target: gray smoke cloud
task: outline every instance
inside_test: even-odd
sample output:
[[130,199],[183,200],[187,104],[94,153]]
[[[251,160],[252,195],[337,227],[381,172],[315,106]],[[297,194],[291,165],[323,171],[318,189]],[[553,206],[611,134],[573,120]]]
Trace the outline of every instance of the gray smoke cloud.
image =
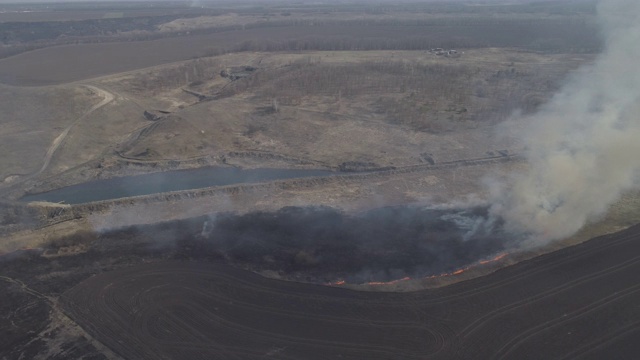
[[640,0],[602,0],[598,6],[598,16],[605,41],[605,48],[592,65],[581,69],[569,81],[538,113],[515,120],[527,149],[525,155],[530,166],[524,173],[514,175],[509,183],[492,188],[493,214],[502,217],[511,231],[528,233],[535,241],[560,239],[572,235],[588,221],[601,215],[620,197],[621,193],[635,187],[640,163]]

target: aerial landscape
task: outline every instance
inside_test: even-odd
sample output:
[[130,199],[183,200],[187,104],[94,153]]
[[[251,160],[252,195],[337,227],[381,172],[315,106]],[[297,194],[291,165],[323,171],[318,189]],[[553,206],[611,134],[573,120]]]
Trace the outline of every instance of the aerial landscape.
[[638,359],[640,352],[640,155],[640,3],[634,0],[379,0],[282,1],[278,0],[0,1],[0,359]]

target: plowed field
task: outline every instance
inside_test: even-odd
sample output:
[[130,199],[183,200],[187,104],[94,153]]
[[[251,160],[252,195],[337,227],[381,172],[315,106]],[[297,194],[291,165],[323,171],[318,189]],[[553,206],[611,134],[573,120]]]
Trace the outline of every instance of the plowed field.
[[226,266],[199,262],[167,262],[142,265],[101,274],[84,281],[64,294],[62,298],[66,311],[100,341],[127,359],[534,359],[634,359],[639,352],[640,320],[640,226],[619,233],[599,238],[518,264],[484,277],[443,288],[412,293],[371,293],[267,279],[251,273]]

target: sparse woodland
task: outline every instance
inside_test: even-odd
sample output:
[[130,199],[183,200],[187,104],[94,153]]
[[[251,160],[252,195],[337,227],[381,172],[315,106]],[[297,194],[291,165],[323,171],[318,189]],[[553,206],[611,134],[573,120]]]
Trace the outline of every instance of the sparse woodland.
[[[512,65],[494,70],[462,62],[436,63],[424,63],[390,59],[383,60],[340,64],[323,62],[322,57],[309,57],[274,70],[264,69],[249,77],[237,81],[224,88],[220,96],[227,97],[247,92],[254,93],[262,99],[277,98],[280,105],[296,106],[311,98],[321,99],[338,105],[364,101],[370,112],[385,116],[387,122],[405,126],[418,131],[438,132],[459,127],[477,126],[478,122],[485,123],[498,123],[517,109],[531,111],[544,101],[543,95],[558,86],[559,79],[550,79],[537,73],[535,69],[516,70]],[[426,52],[425,57],[434,56]]]

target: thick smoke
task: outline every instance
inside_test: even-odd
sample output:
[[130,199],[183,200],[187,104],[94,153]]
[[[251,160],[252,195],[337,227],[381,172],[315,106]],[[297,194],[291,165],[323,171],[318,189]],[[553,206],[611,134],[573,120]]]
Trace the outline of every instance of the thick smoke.
[[317,276],[342,277],[350,282],[383,281],[392,280],[406,276],[426,276],[449,272],[491,257],[504,250],[505,237],[498,222],[487,227],[488,208],[454,209],[441,210],[409,207],[387,207],[366,212],[356,216],[344,214],[334,209],[321,207],[287,207],[275,212],[255,212],[242,215],[228,214],[219,214],[204,224],[201,235],[206,246],[222,253],[234,261],[287,272],[303,272]]
[[508,186],[497,186],[493,191],[493,214],[506,220],[506,227],[512,231],[528,233],[535,241],[559,239],[573,234],[588,221],[604,213],[610,205],[620,197],[621,193],[634,187],[640,164],[640,0],[606,0],[599,3],[598,15],[606,45],[605,50],[590,67],[581,69],[557,95],[536,114],[522,118],[517,121],[527,149],[526,154],[530,168],[525,173],[514,176]]

